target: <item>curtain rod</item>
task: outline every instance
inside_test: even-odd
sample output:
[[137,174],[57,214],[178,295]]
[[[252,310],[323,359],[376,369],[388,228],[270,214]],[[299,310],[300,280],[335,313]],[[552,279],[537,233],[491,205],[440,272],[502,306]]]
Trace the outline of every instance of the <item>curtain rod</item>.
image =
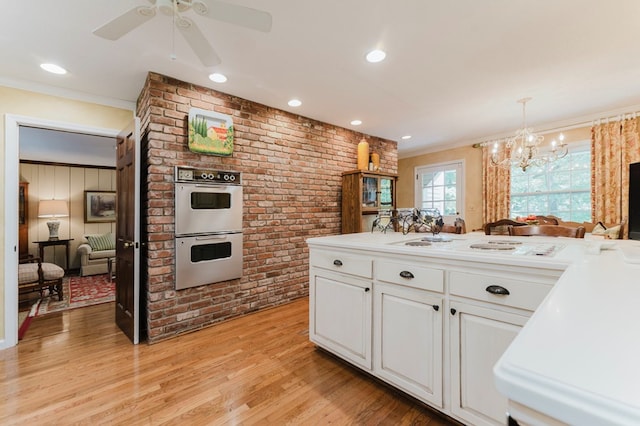
[[[583,120],[575,123],[563,125],[562,122],[556,124],[552,123],[548,125],[552,127],[545,128],[536,133],[545,134],[566,131],[608,122],[610,121],[620,121],[623,119],[634,119],[640,116],[640,107],[637,107],[635,111],[620,113],[613,112],[602,114],[597,114],[601,117],[588,119],[582,118],[577,120]],[[488,138],[481,142],[473,143],[472,148],[481,148],[487,144],[502,140],[506,138],[506,136],[498,137]]]

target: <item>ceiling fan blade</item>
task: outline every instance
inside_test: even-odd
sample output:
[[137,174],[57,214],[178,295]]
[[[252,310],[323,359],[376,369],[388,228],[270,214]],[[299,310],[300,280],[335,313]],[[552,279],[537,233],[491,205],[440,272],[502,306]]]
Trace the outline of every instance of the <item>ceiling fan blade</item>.
[[221,61],[217,54],[199,29],[192,20],[182,17],[177,17],[175,24],[194,52],[205,66],[212,66],[220,64]]
[[142,6],[131,9],[93,31],[94,34],[100,37],[110,40],[116,40],[123,36],[138,26],[144,23],[155,16],[156,12],[155,7],[149,7]]
[[272,18],[270,13],[255,9],[237,5],[231,4],[216,0],[193,0],[192,9],[197,13],[203,16],[244,27],[264,32],[270,32],[272,25]]

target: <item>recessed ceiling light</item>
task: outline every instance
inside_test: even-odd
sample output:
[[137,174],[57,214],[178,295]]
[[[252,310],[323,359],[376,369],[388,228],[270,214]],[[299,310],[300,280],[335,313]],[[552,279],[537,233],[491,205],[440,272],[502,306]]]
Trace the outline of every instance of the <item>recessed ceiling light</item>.
[[223,83],[227,81],[227,77],[225,75],[218,73],[213,73],[209,75],[209,79],[217,83]]
[[357,126],[362,124],[362,121],[360,120],[353,120],[349,123],[352,125]]
[[383,51],[377,49],[370,52],[366,55],[366,60],[371,63],[376,63],[381,61],[385,59],[386,55],[387,54]]
[[300,100],[296,99],[290,99],[292,100],[288,101],[288,105],[292,107],[297,107],[301,106],[302,102]]
[[401,139],[406,140],[411,139],[411,135],[404,135],[406,136],[402,136]]
[[57,65],[49,63],[44,63],[40,65],[41,68],[51,73],[58,74],[62,75],[67,73],[67,71],[63,68]]

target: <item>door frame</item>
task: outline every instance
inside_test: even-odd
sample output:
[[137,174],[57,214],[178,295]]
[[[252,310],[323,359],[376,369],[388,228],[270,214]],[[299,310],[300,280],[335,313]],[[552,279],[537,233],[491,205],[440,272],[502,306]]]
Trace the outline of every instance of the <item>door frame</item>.
[[0,350],[8,348],[16,345],[19,325],[17,321],[18,309],[17,267],[18,263],[18,194],[19,172],[19,126],[35,127],[50,130],[56,130],[116,138],[120,130],[88,126],[72,123],[11,114],[5,114],[5,156],[4,167],[5,171],[4,200],[4,273],[3,277],[4,301],[4,338],[0,340]]

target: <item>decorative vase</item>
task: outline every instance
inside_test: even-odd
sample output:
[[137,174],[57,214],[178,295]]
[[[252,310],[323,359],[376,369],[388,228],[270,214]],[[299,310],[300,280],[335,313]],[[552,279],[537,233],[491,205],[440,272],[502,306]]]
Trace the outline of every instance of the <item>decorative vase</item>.
[[359,170],[367,170],[369,161],[369,145],[367,141],[363,138],[358,144],[357,151],[358,155],[357,156],[357,166]]
[[371,161],[373,164],[373,170],[375,171],[379,171],[380,169],[380,157],[378,153],[372,152],[371,155]]

